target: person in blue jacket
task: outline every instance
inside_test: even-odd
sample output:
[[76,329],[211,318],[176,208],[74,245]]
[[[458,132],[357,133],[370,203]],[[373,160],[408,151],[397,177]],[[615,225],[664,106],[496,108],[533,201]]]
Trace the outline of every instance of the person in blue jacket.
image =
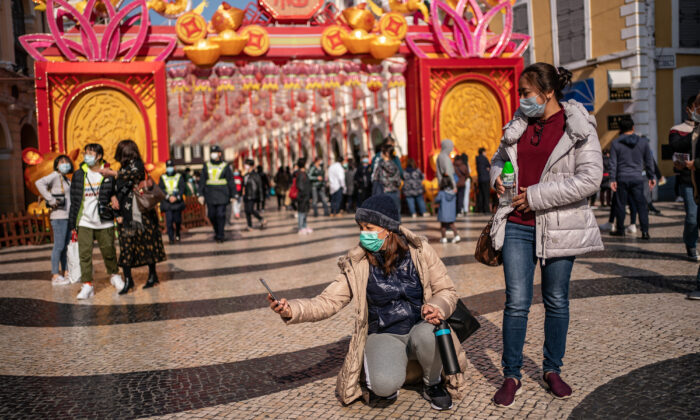
[[438,220],[441,224],[441,237],[440,242],[444,244],[448,242],[446,235],[446,231],[449,229],[453,231],[455,235],[452,240],[452,243],[458,243],[461,239],[456,230],[455,224],[457,208],[457,192],[454,186],[453,180],[448,177],[443,177],[440,184],[440,190],[433,202],[434,204],[439,206],[438,213]]

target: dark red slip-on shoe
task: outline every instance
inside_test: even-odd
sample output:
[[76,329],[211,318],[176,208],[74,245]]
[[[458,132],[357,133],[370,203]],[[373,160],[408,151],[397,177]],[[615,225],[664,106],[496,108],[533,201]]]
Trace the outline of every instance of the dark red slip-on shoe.
[[493,401],[496,406],[503,407],[509,407],[513,404],[515,396],[521,394],[521,382],[513,378],[505,378],[504,382],[500,389],[496,392],[493,398]]
[[560,375],[554,372],[544,373],[543,379],[548,386],[551,394],[558,399],[566,399],[572,396],[572,388],[568,385],[561,379]]

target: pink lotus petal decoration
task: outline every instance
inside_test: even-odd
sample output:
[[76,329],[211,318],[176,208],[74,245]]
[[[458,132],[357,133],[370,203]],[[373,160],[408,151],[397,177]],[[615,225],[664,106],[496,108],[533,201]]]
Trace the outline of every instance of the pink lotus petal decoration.
[[[47,16],[56,16],[56,19],[48,18],[50,33],[25,35],[20,37],[20,43],[36,61],[47,61],[42,50],[55,46],[67,61],[88,61],[92,62],[119,61],[128,62],[133,60],[144,47],[155,44],[165,45],[154,61],[165,61],[174,50],[177,44],[176,38],[172,36],[151,34],[146,0],[135,0],[116,10],[109,0],[102,2],[107,10],[107,22],[100,40],[94,29],[97,13],[94,9],[98,0],[88,0],[82,14],[65,0],[46,0]],[[69,39],[63,29],[64,18],[73,21],[76,29],[80,35],[81,43]],[[122,41],[122,35],[137,22],[139,23],[136,36],[126,41]]]
[[[455,9],[451,8],[444,0],[432,0],[429,26],[432,33],[411,33],[406,35],[406,43],[409,48],[417,57],[427,58],[426,52],[421,49],[419,43],[431,42],[443,53],[452,58],[485,57],[498,57],[507,51],[511,51],[511,56],[521,57],[527,46],[531,37],[525,34],[513,33],[513,12],[510,0],[504,0],[484,13],[476,0],[460,0]],[[488,30],[489,25],[501,10],[505,13],[504,30],[500,35],[495,35]],[[465,20],[463,16],[468,7],[474,17],[469,21]],[[448,39],[444,31],[451,27],[454,39]],[[516,46],[510,40],[521,40],[520,44]]]

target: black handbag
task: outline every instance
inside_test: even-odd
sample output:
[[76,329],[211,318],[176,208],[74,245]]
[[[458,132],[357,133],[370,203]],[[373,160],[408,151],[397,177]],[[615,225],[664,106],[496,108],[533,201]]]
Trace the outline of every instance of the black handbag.
[[475,332],[479,329],[481,325],[478,321],[470,312],[464,303],[459,299],[455,310],[447,320],[448,323],[459,339],[460,343],[462,343]]

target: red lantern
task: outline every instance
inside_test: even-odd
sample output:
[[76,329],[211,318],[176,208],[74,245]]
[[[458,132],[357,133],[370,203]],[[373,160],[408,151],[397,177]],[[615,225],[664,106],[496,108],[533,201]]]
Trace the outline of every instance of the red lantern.
[[307,117],[307,113],[305,109],[301,109],[297,112],[297,116],[301,119],[305,119]]
[[282,117],[285,122],[290,122],[292,117],[291,114],[286,114]]
[[280,115],[284,114],[285,108],[281,106],[277,106],[276,108],[275,106],[275,114],[276,112],[279,116]]
[[252,114],[257,117],[261,115],[262,111],[258,108],[254,108],[256,109],[253,109]]
[[307,102],[309,98],[307,93],[304,91],[300,91],[297,97],[298,101],[302,103],[306,103]]
[[258,71],[255,74],[255,78],[259,84],[263,79],[264,77],[264,74],[262,72]]
[[264,127],[266,123],[267,122],[263,119],[259,119],[261,120],[258,120],[258,124],[260,127]]
[[269,120],[273,118],[273,116],[272,111],[268,110],[267,109],[264,113],[264,115],[265,119]]
[[241,125],[244,126],[244,127],[249,125],[249,120],[247,118],[243,118],[242,120],[241,118]]

